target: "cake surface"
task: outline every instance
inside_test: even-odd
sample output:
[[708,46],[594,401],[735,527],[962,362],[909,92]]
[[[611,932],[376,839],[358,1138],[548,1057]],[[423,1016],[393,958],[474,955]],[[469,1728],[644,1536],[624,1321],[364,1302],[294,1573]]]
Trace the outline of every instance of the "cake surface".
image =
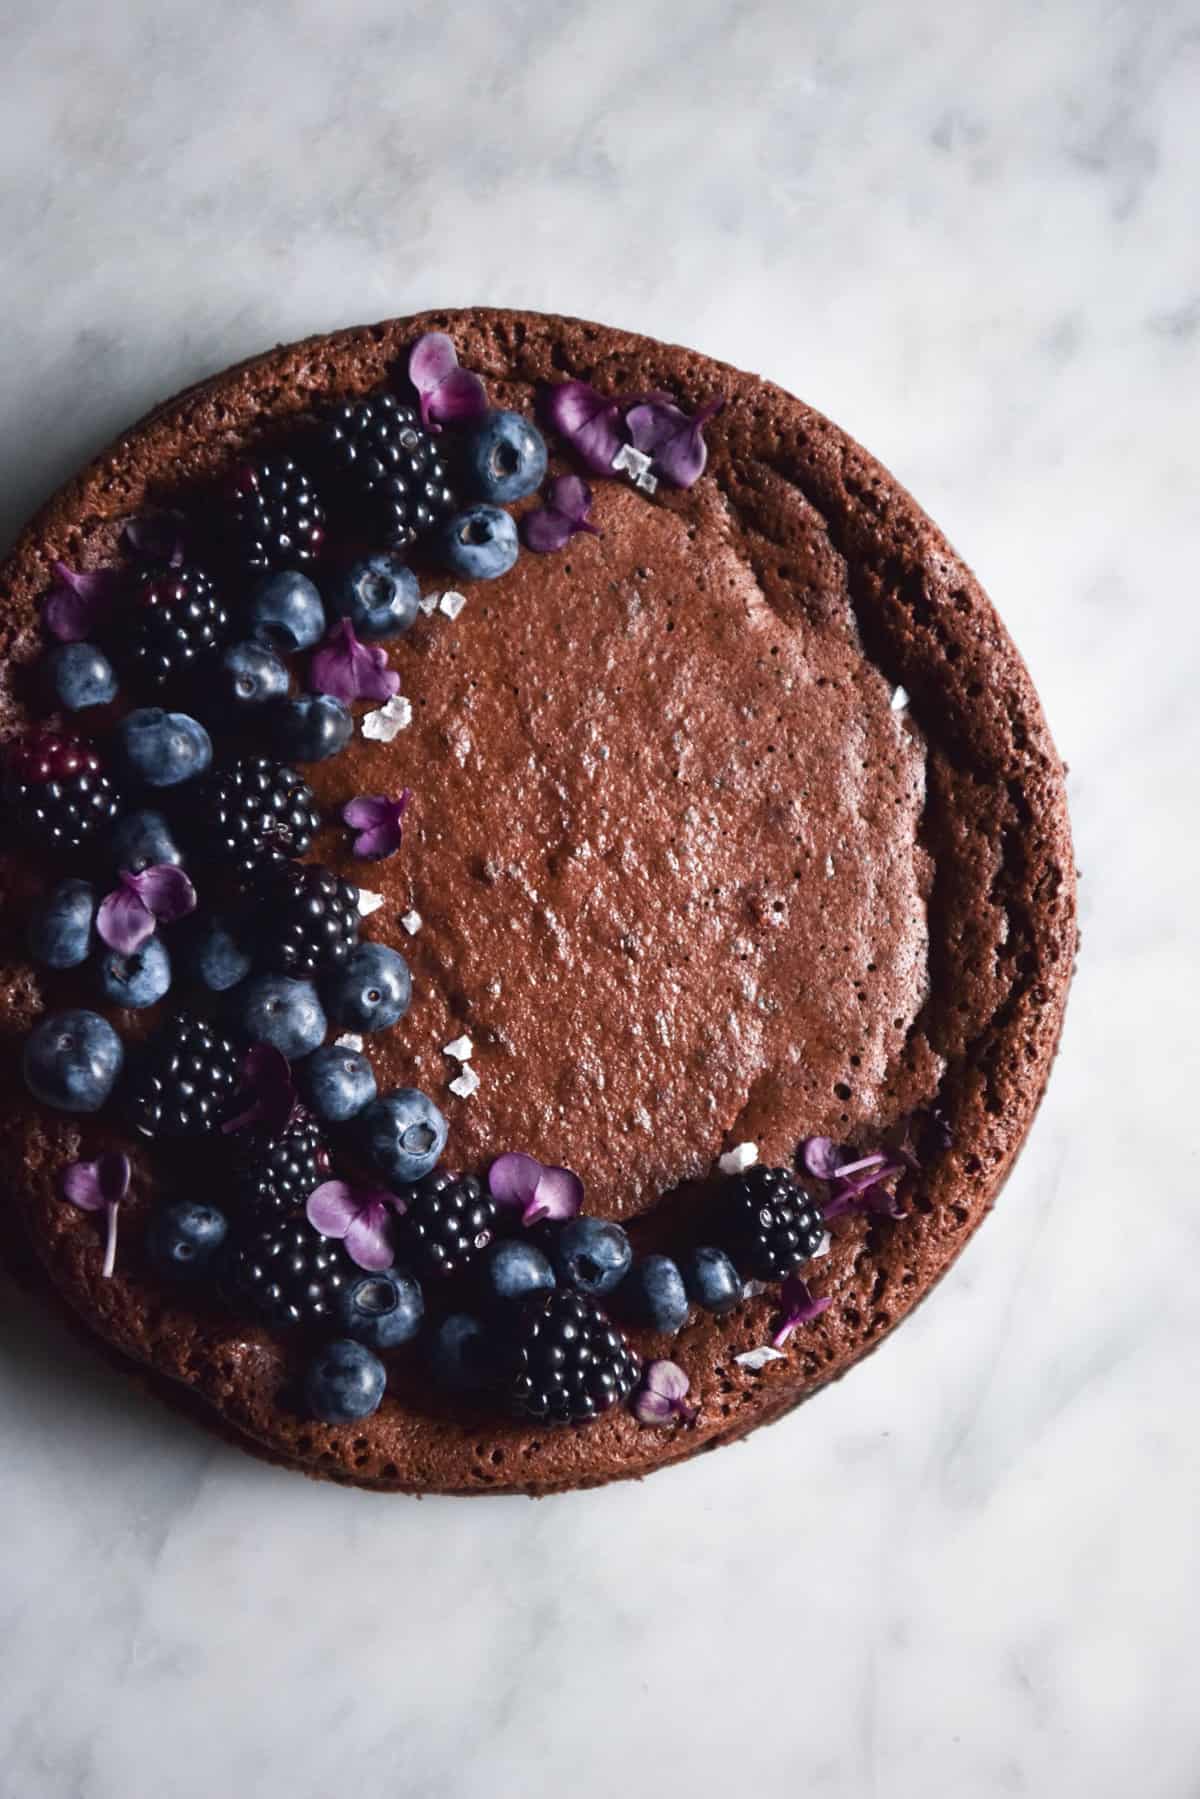
[[[234,1433],[316,1475],[411,1492],[553,1491],[647,1473],[775,1419],[871,1349],[930,1289],[986,1214],[1029,1127],[1054,1058],[1075,948],[1074,877],[1061,769],[1026,670],[980,586],[901,486],[838,428],[771,384],[688,351],[582,321],[473,309],[433,313],[280,348],[187,391],[128,432],[37,515],[0,571],[3,732],[23,728],[52,563],[106,565],[129,518],[182,497],[323,407],[385,386],[418,334],[444,330],[496,404],[532,415],[537,384],[578,377],[606,393],[667,391],[690,409],[723,394],[705,473],[692,489],[647,496],[625,481],[597,483],[591,535],[471,587],[459,616],[424,615],[391,652],[414,721],[388,745],[356,737],[344,756],[304,771],[328,816],[355,793],[414,791],[401,854],[365,870],[333,829],[317,842],[323,863],[384,897],[364,933],[403,951],[413,971],[413,1009],[370,1047],[380,1087],[421,1087],[446,1111],[449,1166],[477,1171],[511,1148],[578,1171],[589,1211],[625,1222],[640,1249],[668,1247],[724,1149],[753,1141],[763,1162],[788,1167],[805,1136],[868,1144],[916,1113],[943,1114],[951,1145],[904,1182],[904,1218],[844,1220],[811,1279],[832,1305],[759,1369],[734,1358],[769,1342],[778,1297],[751,1295],[723,1319],[697,1312],[671,1343],[630,1332],[644,1355],[669,1354],[689,1375],[694,1422],[655,1430],[620,1408],[589,1424],[544,1431],[438,1398],[413,1366],[390,1383],[380,1411],[352,1426],[316,1425],[288,1401],[295,1373],[284,1338],[163,1290],[138,1252],[139,1215],[151,1194],[135,1185],[114,1278],[103,1279],[95,1220],[60,1199],[61,1166],[119,1137],[36,1106],[19,1078],[20,1041],[60,988],[25,961],[24,920],[39,878],[15,843],[2,853],[5,1086],[0,1152],[3,1184],[55,1289],[97,1333],[155,1375],[181,1382]],[[479,1090],[457,1098],[444,1044],[470,1034]]]

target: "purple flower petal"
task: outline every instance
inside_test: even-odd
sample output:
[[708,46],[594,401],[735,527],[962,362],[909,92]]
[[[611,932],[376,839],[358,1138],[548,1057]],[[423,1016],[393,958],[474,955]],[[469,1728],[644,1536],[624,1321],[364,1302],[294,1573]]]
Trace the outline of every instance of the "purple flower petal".
[[123,884],[104,898],[96,913],[96,933],[106,945],[123,955],[132,955],[156,932],[157,920],[135,889]]
[[831,1180],[836,1177],[842,1152],[830,1137],[810,1137],[803,1140],[799,1149],[801,1163],[805,1170],[816,1179]]
[[691,487],[703,472],[707,459],[707,449],[702,428],[725,404],[722,396],[708,402],[692,416],[670,400],[654,399],[631,406],[624,417],[633,446],[651,456],[655,471],[670,484],[680,488]]
[[410,352],[408,367],[409,378],[418,395],[422,423],[436,431],[442,423],[457,423],[481,416],[487,411],[486,391],[480,377],[459,367],[455,346],[449,337],[441,333],[427,333],[417,340]]
[[581,1211],[583,1199],[583,1184],[577,1175],[568,1169],[556,1166],[543,1168],[537,1181],[531,1201],[526,1205],[522,1223],[527,1226],[545,1220],[564,1221],[574,1218]]
[[824,1312],[832,1303],[829,1297],[814,1297],[803,1278],[794,1272],[783,1282],[781,1290],[781,1303],[783,1314],[779,1325],[771,1339],[771,1346],[780,1350],[798,1326],[810,1322]]
[[350,620],[342,619],[333,628],[320,648],[313,654],[310,664],[310,686],[314,692],[329,694],[347,702],[357,699],[386,700],[399,690],[400,676],[389,668],[387,652],[381,646],[370,646],[360,643]]
[[121,547],[140,560],[165,563],[175,568],[183,562],[182,514],[170,510],[164,513],[134,517],[127,521],[121,535]]
[[61,1175],[61,1186],[65,1197],[83,1210],[100,1210],[103,1206],[119,1204],[127,1195],[131,1177],[131,1162],[125,1154],[106,1151],[93,1161],[79,1161],[64,1168]]
[[410,789],[404,788],[396,800],[380,795],[362,795],[348,802],[342,812],[343,822],[360,832],[353,842],[353,852],[364,859],[381,860],[395,853],[401,846],[403,831],[402,820],[412,797]]
[[526,1207],[533,1199],[543,1168],[536,1159],[521,1152],[509,1152],[497,1158],[491,1165],[488,1175],[489,1192],[498,1205],[515,1209]]
[[83,641],[90,637],[106,618],[122,587],[123,579],[119,571],[111,569],[76,572],[59,560],[52,563],[56,583],[42,601],[43,622],[48,633],[61,642]]
[[537,405],[539,414],[545,424],[566,439],[576,456],[594,473],[612,478],[614,460],[626,440],[621,423],[622,402],[600,394],[584,381],[571,381],[540,387]]
[[182,868],[167,864],[153,865],[138,873],[121,870],[120,877],[122,884],[137,895],[157,920],[163,923],[175,922],[195,909],[197,901],[194,885]]
[[690,1384],[686,1373],[674,1362],[664,1359],[651,1362],[645,1368],[641,1385],[632,1402],[632,1409],[640,1422],[651,1424],[667,1423],[674,1416],[686,1423],[692,1422],[698,1413],[698,1408],[685,1403]]
[[831,1197],[820,1206],[822,1217],[829,1222],[853,1210],[860,1210],[895,1219],[902,1218],[905,1214],[897,1196],[881,1184],[906,1171],[903,1162],[896,1161],[890,1163],[886,1162],[853,1179],[838,1185]]
[[221,1124],[222,1134],[229,1134],[254,1125],[261,1125],[272,1137],[281,1135],[296,1112],[298,1099],[288,1060],[276,1047],[258,1042],[248,1050],[241,1066],[242,1085],[237,1096],[244,1103],[242,1111]]
[[313,1227],[328,1237],[343,1240],[349,1255],[359,1266],[372,1271],[379,1271],[392,1265],[393,1251],[387,1231],[388,1216],[396,1203],[392,1195],[376,1190],[355,1188],[339,1179],[321,1183],[310,1195],[306,1204],[306,1214]]
[[550,553],[563,547],[577,533],[601,534],[597,527],[588,522],[592,501],[591,491],[581,477],[570,475],[559,477],[549,485],[546,503],[525,514],[521,522],[521,531],[527,547],[538,553]]

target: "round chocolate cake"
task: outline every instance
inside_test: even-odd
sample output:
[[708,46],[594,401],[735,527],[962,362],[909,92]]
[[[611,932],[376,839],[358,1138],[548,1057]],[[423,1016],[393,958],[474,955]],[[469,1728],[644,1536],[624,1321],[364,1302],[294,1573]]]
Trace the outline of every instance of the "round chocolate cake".
[[773,1421],[875,1347],[929,1291],[988,1211],[1029,1127],[1055,1055],[1075,949],[1074,875],[1061,768],[1027,672],[980,586],[906,492],[844,432],[777,387],[684,349],[573,319],[472,309],[433,313],[282,347],[183,393],[127,432],[35,517],[0,570],[5,781],[2,881],[2,1188],[54,1291],[109,1347],[249,1447],[325,1478],[408,1492],[543,1494],[651,1472]]

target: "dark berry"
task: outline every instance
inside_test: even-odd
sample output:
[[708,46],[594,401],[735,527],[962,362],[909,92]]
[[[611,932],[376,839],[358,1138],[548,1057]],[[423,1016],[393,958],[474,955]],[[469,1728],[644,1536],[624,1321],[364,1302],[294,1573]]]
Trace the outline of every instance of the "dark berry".
[[553,1290],[556,1284],[554,1269],[547,1256],[526,1238],[506,1238],[493,1243],[486,1252],[480,1270],[480,1283],[485,1299],[494,1304],[508,1304],[529,1299]]
[[243,882],[269,868],[277,868],[307,853],[320,823],[314,795],[307,783],[293,770],[265,757],[246,757],[216,771],[197,792],[192,822],[196,846],[209,858],[225,863]]
[[235,472],[229,484],[227,506],[227,539],[232,559],[245,568],[259,572],[281,569],[304,569],[316,560],[324,537],[324,511],[307,475],[288,457],[275,457],[255,463],[245,463]]
[[320,592],[307,576],[294,570],[285,569],[261,577],[251,589],[247,605],[247,614],[250,636],[258,643],[282,654],[291,654],[313,647],[325,636],[326,618]]
[[818,1207],[787,1169],[755,1166],[725,1181],[718,1197],[719,1230],[731,1258],[743,1278],[778,1282],[806,1262],[822,1244],[826,1229]]
[[234,1015],[246,1037],[252,1041],[265,1043],[277,1049],[291,1061],[299,1060],[320,1046],[326,1034],[326,1021],[316,989],[310,982],[278,974],[261,974],[247,979],[236,988],[233,995]]
[[473,495],[494,504],[507,505],[536,491],[545,477],[548,459],[545,441],[533,423],[519,412],[493,410],[468,432],[462,447],[462,457],[467,480]]
[[302,1063],[299,1075],[308,1103],[317,1116],[330,1122],[342,1123],[358,1115],[376,1097],[377,1087],[373,1069],[367,1057],[360,1052],[336,1043],[318,1049]]
[[233,1133],[232,1191],[238,1211],[262,1219],[289,1216],[302,1209],[311,1192],[329,1176],[331,1158],[319,1128],[314,1121],[302,1116],[295,1118],[279,1136],[271,1137],[254,1132],[243,1141],[240,1133]]
[[341,574],[330,590],[330,609],[336,616],[350,619],[359,640],[366,641],[386,638],[408,631],[418,615],[420,594],[418,578],[396,552],[383,552],[358,561]]
[[627,1399],[638,1379],[639,1360],[625,1339],[593,1302],[576,1292],[558,1291],[528,1309],[513,1340],[513,1369],[508,1388],[508,1400],[514,1413],[549,1425],[590,1420]]
[[489,1246],[495,1230],[497,1211],[495,1203],[476,1178],[436,1168],[405,1190],[406,1209],[395,1230],[398,1257],[423,1279],[441,1279],[459,1273]]
[[411,978],[407,964],[400,954],[386,945],[370,941],[356,945],[323,984],[325,1004],[333,1022],[342,1028],[360,1032],[377,1032],[391,1027],[407,1012],[411,997]]
[[212,668],[230,633],[230,618],[209,574],[194,566],[142,568],[134,580],[131,611],[122,617],[121,650],[134,687],[142,691],[157,692],[200,676]]
[[454,1392],[476,1392],[491,1384],[499,1373],[497,1348],[480,1319],[464,1313],[453,1313],[442,1319],[430,1337],[427,1351],[431,1374],[439,1384]]
[[145,809],[127,813],[118,819],[112,833],[109,857],[114,868],[138,874],[151,866],[181,866],[183,858],[166,819],[160,811]]
[[36,731],[14,741],[7,749],[5,791],[7,811],[13,823],[26,835],[54,852],[79,853],[110,828],[118,812],[118,800],[94,748],[82,740],[70,734]]
[[199,920],[186,938],[185,963],[188,974],[211,992],[226,992],[236,986],[250,974],[253,964],[252,954],[247,944],[247,930],[241,922],[214,913]]
[[335,696],[320,694],[300,696],[280,701],[270,708],[266,716],[266,725],[271,742],[283,756],[301,762],[314,762],[326,760],[340,753],[353,735],[353,716],[346,704]]
[[155,1004],[165,996],[171,985],[172,976],[170,955],[161,938],[153,935],[135,951],[124,953],[106,947],[97,960],[97,978],[102,995],[111,1004],[128,1009],[144,1009]]
[[339,408],[322,423],[317,438],[318,451],[348,525],[357,525],[362,535],[387,548],[404,548],[431,532],[454,508],[455,502],[432,437],[422,426],[417,412],[386,392]]
[[355,1131],[367,1159],[389,1183],[409,1184],[418,1181],[433,1170],[447,1140],[448,1130],[445,1118],[431,1099],[418,1090],[408,1088],[387,1092],[369,1104],[355,1120]]
[[632,1262],[632,1248],[627,1235],[619,1224],[591,1216],[581,1216],[562,1224],[547,1227],[546,1244],[560,1281],[579,1292],[594,1298],[610,1292],[623,1280]]
[[359,1273],[340,1243],[316,1231],[304,1217],[299,1217],[250,1229],[239,1236],[230,1258],[229,1281],[233,1298],[263,1322],[279,1327],[324,1325],[336,1329],[341,1291]]
[[116,696],[118,689],[117,679],[108,657],[95,645],[83,642],[70,642],[59,645],[48,655],[47,666],[52,689],[59,704],[68,711],[78,711],[110,703]]
[[510,514],[493,506],[478,504],[450,519],[438,537],[439,558],[453,574],[465,579],[494,579],[506,573],[516,562],[519,550],[517,528]]
[[213,686],[215,705],[227,709],[234,718],[251,718],[264,706],[287,697],[291,681],[286,666],[274,650],[255,642],[239,642],[229,646],[222,655]]
[[732,1310],[741,1300],[743,1283],[732,1261],[725,1251],[716,1247],[702,1246],[688,1250],[681,1258],[680,1265],[686,1291],[690,1299],[714,1315],[722,1315]]
[[688,1317],[689,1303],[682,1275],[676,1263],[664,1255],[653,1254],[636,1261],[621,1284],[618,1295],[621,1311],[631,1322],[660,1333],[674,1334],[680,1330]]
[[333,1424],[352,1422],[372,1415],[379,1407],[386,1385],[386,1369],[373,1351],[354,1339],[338,1339],[326,1345],[309,1365],[304,1378],[304,1392],[309,1414],[322,1422]]
[[[263,966],[301,979],[345,967],[357,943],[361,917],[358,907],[358,888],[317,864],[289,864],[271,871],[262,883],[255,883],[254,894],[262,922],[260,961]],[[375,991],[383,974],[376,970],[371,991]]]
[[394,1267],[378,1272],[361,1272],[343,1287],[338,1301],[338,1324],[351,1336],[377,1350],[393,1350],[416,1337],[422,1323],[424,1308],[422,1292],[418,1281],[407,1271]]
[[134,781],[155,788],[173,787],[189,781],[206,772],[212,761],[212,744],[208,732],[200,722],[188,714],[152,707],[138,709],[126,715],[116,727],[116,740],[127,772]]
[[30,952],[35,962],[43,966],[58,969],[77,967],[85,961],[92,948],[97,898],[95,888],[81,879],[68,879],[58,884],[33,912],[28,931]]
[[139,1051],[132,1063],[125,1085],[125,1108],[132,1127],[145,1138],[197,1136],[217,1130],[239,1085],[242,1051],[232,1040],[218,1031],[211,1022],[186,1012],[176,1013]]
[[174,1279],[192,1280],[203,1274],[212,1266],[226,1239],[228,1224],[223,1213],[214,1206],[183,1199],[161,1206],[152,1214],[147,1229],[146,1246],[152,1263],[160,1273]]
[[92,1113],[101,1110],[112,1092],[123,1065],[124,1052],[121,1040],[107,1020],[90,1010],[75,1009],[44,1015],[27,1038],[23,1054],[24,1080],[35,1097],[53,1108],[72,1113]]

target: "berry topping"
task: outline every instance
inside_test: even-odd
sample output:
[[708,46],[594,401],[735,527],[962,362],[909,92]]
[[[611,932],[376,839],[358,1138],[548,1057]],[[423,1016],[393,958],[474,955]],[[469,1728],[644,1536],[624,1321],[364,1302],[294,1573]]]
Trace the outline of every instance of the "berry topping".
[[131,609],[123,624],[122,646],[133,684],[142,690],[158,691],[201,674],[212,664],[230,635],[230,619],[210,576],[198,567],[186,565],[179,567],[152,567],[141,570],[134,583]]
[[386,945],[371,941],[358,944],[323,984],[324,999],[331,1019],[341,1028],[361,1032],[377,1032],[389,1028],[407,1013],[411,997],[411,975],[403,957]]
[[371,1415],[378,1409],[386,1384],[386,1371],[376,1355],[362,1343],[351,1339],[338,1339],[327,1345],[311,1363],[305,1375],[304,1391],[309,1413],[320,1421],[331,1424],[351,1422]]
[[356,1132],[367,1159],[390,1184],[406,1184],[418,1181],[434,1169],[447,1140],[448,1128],[444,1116],[429,1097],[416,1089],[406,1088],[385,1093],[371,1103],[356,1119]]
[[730,1257],[721,1248],[703,1246],[690,1249],[681,1259],[681,1270],[688,1298],[716,1316],[732,1311],[742,1297],[742,1281]]
[[632,1247],[624,1230],[617,1223],[591,1216],[581,1216],[561,1224],[545,1226],[545,1239],[560,1282],[582,1293],[594,1297],[609,1293],[623,1281],[632,1264]]
[[509,1404],[514,1413],[549,1424],[589,1420],[627,1399],[638,1379],[639,1360],[623,1336],[590,1300],[574,1292],[556,1292],[526,1312],[515,1340],[513,1370],[508,1389]]
[[148,1223],[146,1241],[147,1253],[158,1272],[174,1280],[192,1280],[202,1275],[211,1267],[223,1246],[227,1235],[227,1222],[223,1213],[211,1205],[182,1199],[157,1208]]
[[19,829],[47,849],[76,854],[114,823],[119,803],[95,749],[81,739],[65,733],[35,731],[16,741],[8,748],[5,793],[8,814]]
[[234,1014],[245,1036],[251,1040],[274,1048],[290,1061],[298,1061],[323,1043],[326,1032],[326,1019],[315,988],[310,982],[278,974],[263,974],[248,979],[238,986],[234,995]]
[[280,457],[242,465],[233,475],[228,492],[227,533],[231,556],[242,566],[257,571],[308,567],[316,558],[324,537],[324,511],[307,475],[291,459]]
[[324,1237],[302,1217],[252,1228],[238,1239],[230,1259],[230,1284],[236,1297],[249,1307],[251,1314],[276,1327],[334,1325],[342,1288],[358,1274],[341,1244]]
[[485,1298],[491,1303],[505,1305],[530,1299],[553,1290],[556,1284],[554,1269],[548,1257],[532,1243],[523,1238],[506,1238],[493,1243],[485,1254],[480,1273],[480,1283]]
[[268,726],[271,739],[280,754],[300,762],[318,762],[339,754],[353,734],[353,716],[345,702],[329,694],[315,694],[282,700],[271,708]]
[[234,1137],[233,1187],[239,1212],[264,1220],[292,1215],[302,1210],[310,1194],[328,1175],[331,1164],[328,1149],[316,1123],[302,1115],[294,1119],[277,1137],[257,1131]]
[[110,703],[116,696],[118,689],[116,677],[108,657],[94,644],[77,641],[60,645],[49,654],[47,664],[52,690],[59,704],[68,711],[78,711]]
[[181,865],[183,858],[166,819],[161,812],[154,810],[139,810],[123,814],[113,829],[110,847],[110,859],[114,868],[136,874],[152,866]]
[[337,409],[324,423],[318,435],[319,450],[343,509],[369,539],[389,548],[405,548],[435,529],[454,509],[455,499],[447,484],[446,472],[430,434],[423,428],[416,411],[386,392]]
[[401,1269],[390,1268],[376,1272],[363,1272],[344,1286],[339,1296],[338,1324],[349,1335],[376,1350],[389,1350],[399,1347],[416,1336],[422,1323],[424,1307],[421,1287],[412,1275]]
[[451,572],[464,579],[494,579],[506,573],[516,562],[519,549],[517,528],[509,513],[493,506],[478,504],[452,518],[439,536],[439,556]]
[[309,851],[320,822],[313,791],[296,772],[266,757],[246,757],[216,771],[197,793],[192,823],[195,842],[207,854],[231,866],[236,875],[245,882],[265,869],[278,868]]
[[622,1314],[634,1323],[660,1333],[676,1334],[688,1318],[689,1302],[679,1265],[665,1255],[651,1254],[634,1263],[619,1289],[619,1298]]
[[536,491],[545,477],[548,459],[545,441],[535,425],[522,414],[511,411],[491,411],[466,437],[463,447],[463,462],[471,492],[481,500],[504,505],[514,502]]
[[398,1256],[423,1278],[440,1279],[454,1275],[470,1264],[492,1242],[497,1216],[495,1203],[474,1176],[453,1174],[444,1169],[436,1169],[416,1182],[404,1195],[406,1210],[395,1231]]
[[[346,965],[358,941],[360,918],[357,888],[318,864],[291,864],[272,869],[254,889],[264,923],[259,957],[264,966],[301,979]],[[384,976],[372,967],[370,979],[377,982]],[[402,959],[396,957],[407,977]]]
[[112,1092],[124,1062],[123,1043],[107,1020],[91,1010],[73,1009],[44,1015],[27,1038],[23,1054],[23,1071],[27,1086],[37,1099],[56,1109],[72,1113],[93,1113],[101,1110]]
[[820,1210],[787,1169],[755,1166],[724,1183],[718,1199],[720,1228],[727,1248],[742,1278],[781,1281],[815,1254],[824,1239],[825,1227]]
[[262,577],[252,587],[247,608],[251,637],[258,643],[282,654],[291,654],[311,647],[320,641],[326,630],[325,612],[320,593],[314,583],[304,574],[291,570],[283,570]]
[[212,746],[208,731],[193,717],[183,712],[168,712],[156,707],[136,709],[119,722],[116,733],[117,743],[128,772],[134,780],[154,788],[166,788],[182,784],[206,772],[212,761]]
[[133,1061],[125,1085],[124,1106],[132,1128],[145,1138],[198,1136],[217,1129],[238,1087],[242,1053],[232,1040],[221,1034],[209,1021],[185,1012],[176,1013],[142,1048]]
[[92,948],[97,897],[94,887],[81,879],[68,879],[58,884],[35,910],[31,918],[28,933],[30,952],[36,962],[43,966],[58,969],[77,967],[85,961]]
[[342,1123],[358,1115],[377,1095],[376,1079],[370,1061],[359,1051],[336,1042],[316,1050],[301,1066],[299,1074],[308,1103],[318,1117],[333,1123]]
[[97,960],[97,978],[101,994],[109,1004],[132,1010],[149,1008],[163,998],[171,986],[172,974],[169,953],[160,939],[153,936],[129,953],[107,947]]
[[330,594],[330,608],[337,616],[349,619],[360,639],[367,641],[390,637],[407,631],[418,617],[420,594],[417,576],[396,552],[383,552],[355,562],[338,579]]
[[255,642],[241,642],[229,646],[222,656],[214,685],[216,704],[230,708],[235,717],[250,719],[262,706],[287,697],[290,683],[288,669],[275,651]]

